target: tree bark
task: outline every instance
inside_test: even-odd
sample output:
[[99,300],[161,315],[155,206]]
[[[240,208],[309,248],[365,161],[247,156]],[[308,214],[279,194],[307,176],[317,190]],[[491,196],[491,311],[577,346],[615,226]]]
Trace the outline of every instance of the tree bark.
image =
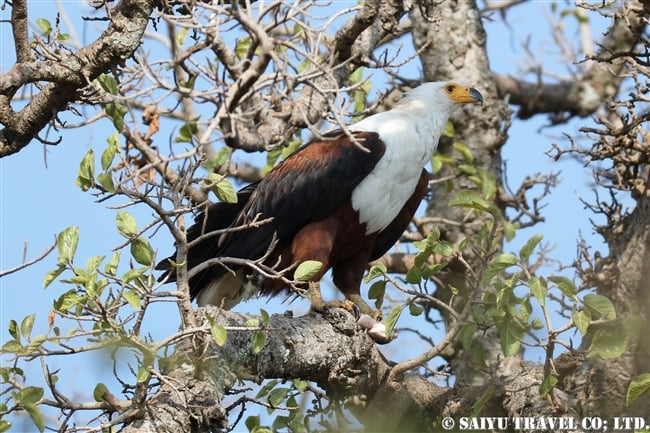
[[[140,45],[156,0],[121,0],[111,11],[111,20],[107,28],[97,40],[74,53],[61,54],[58,59],[45,61],[25,61],[32,58],[28,52],[22,52],[29,46],[19,47],[18,63],[6,74],[0,78],[0,122],[5,127],[0,130],[0,158],[18,152],[30,143],[62,111],[66,110],[69,104],[76,101],[84,88],[102,73],[118,66],[132,56]],[[19,88],[28,83],[50,82],[42,90],[34,96],[24,108],[16,112],[11,105],[12,97]]]
[[[484,106],[469,108],[452,116],[455,133],[454,139],[444,138],[440,140],[438,152],[452,154],[452,141],[462,142],[472,151],[475,167],[485,170],[500,183],[502,172],[500,150],[506,140],[510,114],[505,102],[498,97],[496,84],[490,71],[486,48],[486,34],[482,24],[479,10],[475,1],[456,0],[438,3],[430,10],[415,8],[411,14],[415,48],[422,51],[420,56],[426,80],[454,80],[479,88],[484,96]],[[448,206],[450,198],[459,191],[477,188],[467,177],[453,177],[453,188],[451,193],[440,187],[432,187],[432,198],[428,201],[427,215],[463,223],[457,226],[440,226],[441,238],[455,244],[464,239],[474,239],[489,217],[463,208]],[[458,287],[462,295],[455,304],[456,311],[461,311],[464,303],[475,295],[478,288],[467,277],[466,268],[453,262],[441,276],[445,284],[436,288],[436,296],[445,302],[452,296],[448,286]],[[477,385],[489,383],[490,377],[472,367],[473,363],[465,359],[459,345],[446,354],[451,363],[455,374],[468,383]],[[483,341],[488,354],[497,354],[501,350],[495,333],[490,332],[477,337]],[[473,269],[480,269],[478,258],[466,251],[466,260]],[[446,166],[436,177],[454,176],[454,171]],[[492,368],[496,368],[497,358],[486,360]],[[449,324],[453,320],[446,317]]]
[[[212,306],[195,310],[195,321],[205,327],[203,337],[185,340],[178,346],[169,371],[165,372],[167,378],[141,414],[128,425],[124,431],[147,431],[166,432],[189,431],[200,432],[224,429],[226,420],[221,404],[224,393],[240,379],[302,379],[316,383],[331,399],[345,401],[345,406],[363,422],[367,431],[408,432],[436,431],[442,418],[446,416],[457,419],[468,414],[481,396],[487,396],[483,411],[491,416],[538,416],[558,414],[548,400],[538,398],[537,386],[530,387],[531,381],[540,382],[544,374],[540,366],[509,357],[502,362],[490,385],[443,388],[415,373],[406,373],[393,383],[388,380],[393,364],[380,353],[374,342],[345,310],[333,309],[323,316],[313,313],[297,318],[273,314],[264,328],[265,344],[258,354],[253,350],[252,331],[244,328],[248,321],[260,317],[226,311]],[[209,335],[206,313],[211,315],[216,323],[230,329],[224,346],[216,345]],[[564,393],[558,392],[557,399],[565,407],[571,407]]]

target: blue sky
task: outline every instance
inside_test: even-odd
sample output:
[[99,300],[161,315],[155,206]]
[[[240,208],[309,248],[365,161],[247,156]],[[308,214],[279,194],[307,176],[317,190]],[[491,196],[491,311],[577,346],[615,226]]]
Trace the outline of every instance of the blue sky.
[[[112,248],[122,243],[123,239],[115,229],[115,210],[106,207],[117,202],[97,203],[92,194],[82,192],[75,184],[79,162],[90,147],[98,154],[105,148],[105,139],[112,131],[112,124],[103,120],[85,129],[63,131],[61,143],[54,147],[33,143],[19,153],[0,160],[0,269],[12,268],[22,262],[24,253],[28,260],[40,255],[46,247],[52,244],[57,233],[72,225],[80,226],[80,240],[77,255],[81,264],[92,255],[109,255]],[[523,177],[536,173],[561,172],[561,183],[546,200],[544,211],[546,222],[532,229],[519,232],[514,241],[506,246],[506,251],[516,251],[533,233],[544,233],[544,242],[554,246],[551,257],[568,265],[575,257],[578,233],[605,255],[607,250],[588,222],[594,216],[579,202],[578,197],[593,201],[590,172],[573,160],[554,162],[544,154],[554,142],[565,146],[561,133],[577,134],[577,124],[573,123],[539,131],[547,122],[543,116],[538,116],[524,123],[514,121],[502,156],[507,162],[509,184],[516,189]],[[6,328],[10,319],[20,320],[28,314],[36,313],[37,317],[34,334],[47,330],[47,317],[52,301],[68,288],[55,282],[44,291],[42,282],[46,272],[55,268],[57,256],[56,252],[28,269],[0,278],[0,345],[9,337]],[[517,37],[496,17],[487,27],[491,66],[496,72],[516,74],[524,63],[524,54],[519,44],[528,35],[520,30]],[[531,2],[511,10],[508,15],[509,24],[515,29],[528,29],[531,50],[546,51],[552,43],[547,21],[542,18],[549,9],[547,2]],[[93,385],[77,391],[77,395],[90,394],[96,381],[107,380],[103,371],[110,373],[110,365],[100,356],[54,360],[69,375],[62,385],[74,390],[82,380]],[[145,329],[156,338],[162,338],[178,329],[178,315],[174,307],[167,305],[152,313]],[[309,306],[304,300],[289,305],[263,301],[246,303],[236,308],[242,311],[257,312],[261,307],[272,313],[280,313],[290,307],[300,314]],[[7,49],[12,43],[9,24],[3,23],[0,27],[0,72],[6,72],[13,64],[13,50]],[[29,2],[32,21],[42,16],[54,21],[53,2]],[[150,241],[161,257],[172,253],[171,237],[162,231]],[[403,356],[396,352],[407,342],[403,340],[386,346],[387,355],[394,359]],[[150,212],[143,208],[131,210],[141,224],[148,220]],[[561,63],[552,63],[550,54],[546,53],[550,60],[544,63],[558,73],[567,73]],[[79,15],[78,3],[63,3],[73,18]],[[419,78],[415,62],[410,69],[404,69],[401,73],[412,78]],[[567,19],[567,35],[577,38],[577,33],[571,31],[572,23]],[[9,19],[10,10],[9,6],[0,13],[1,20]],[[76,29],[79,34],[92,34],[92,25],[85,29]],[[258,161],[255,156],[241,155],[243,160]],[[352,6],[351,2],[336,2],[334,6]],[[604,23],[599,22],[594,33],[598,35]],[[374,89],[382,90],[382,83],[375,82]],[[35,376],[41,367],[35,364]]]

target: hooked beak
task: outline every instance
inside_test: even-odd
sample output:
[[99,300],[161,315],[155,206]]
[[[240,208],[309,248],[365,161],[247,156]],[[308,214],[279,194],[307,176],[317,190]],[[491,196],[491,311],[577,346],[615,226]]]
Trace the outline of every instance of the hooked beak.
[[451,99],[455,102],[460,104],[475,103],[483,104],[483,98],[480,92],[474,88],[457,86],[451,95]]

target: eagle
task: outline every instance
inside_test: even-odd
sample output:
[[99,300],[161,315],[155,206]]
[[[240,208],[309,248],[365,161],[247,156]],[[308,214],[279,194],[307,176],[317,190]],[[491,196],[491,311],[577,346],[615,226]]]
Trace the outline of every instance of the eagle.
[[[411,90],[390,110],[374,114],[341,130],[332,131],[312,140],[282,161],[263,178],[238,190],[236,203],[217,202],[210,205],[196,217],[195,222],[187,231],[188,251],[183,266],[187,266],[191,298],[196,299],[199,306],[210,304],[229,309],[244,299],[259,295],[276,295],[287,291],[297,265],[307,261],[320,262],[320,268],[309,277],[313,309],[322,311],[324,307],[340,304],[335,301],[323,302],[316,284],[330,268],[334,285],[345,297],[348,305],[373,318],[380,318],[381,314],[370,307],[360,295],[360,286],[368,263],[381,257],[399,240],[415,213],[428,188],[429,174],[424,167],[430,161],[449,116],[461,104],[483,103],[482,95],[474,88],[452,82],[426,82]],[[157,269],[166,271],[160,279],[169,282],[176,280],[176,255],[158,263]],[[250,263],[255,263],[267,269],[285,270],[281,276],[261,271]]]

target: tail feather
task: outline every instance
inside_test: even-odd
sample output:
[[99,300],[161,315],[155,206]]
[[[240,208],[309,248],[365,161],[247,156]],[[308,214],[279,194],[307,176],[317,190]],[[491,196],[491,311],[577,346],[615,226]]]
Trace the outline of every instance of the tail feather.
[[[213,203],[196,217],[193,225],[187,229],[186,234],[187,243],[192,242],[207,234],[232,227],[245,207],[251,195],[255,189],[258,183],[252,183],[238,192],[238,203],[227,203],[223,202]],[[237,285],[234,280],[226,278],[220,286],[219,280],[224,277],[231,274],[223,266],[213,266],[198,273],[190,278],[190,292],[192,299],[196,298],[216,300],[220,296],[224,299],[235,299],[231,292],[237,292],[237,288],[229,288]],[[196,243],[189,249],[187,257],[187,267],[190,271],[197,266],[210,259],[221,256],[220,236],[208,236]],[[156,269],[166,271],[159,277],[158,281],[166,280],[173,283],[177,279],[176,270],[171,264],[170,260],[176,261],[176,253],[161,261],[156,265]],[[212,294],[214,290],[226,292],[223,296]],[[209,294],[203,295],[204,287]],[[214,302],[204,302],[200,305]],[[224,287],[223,283],[227,283]]]
[[198,306],[212,305],[216,305],[229,310],[240,302],[253,296],[260,290],[252,282],[244,276],[245,269],[239,269],[235,272],[227,272],[220,277],[212,280],[205,284],[201,290],[196,296]]

